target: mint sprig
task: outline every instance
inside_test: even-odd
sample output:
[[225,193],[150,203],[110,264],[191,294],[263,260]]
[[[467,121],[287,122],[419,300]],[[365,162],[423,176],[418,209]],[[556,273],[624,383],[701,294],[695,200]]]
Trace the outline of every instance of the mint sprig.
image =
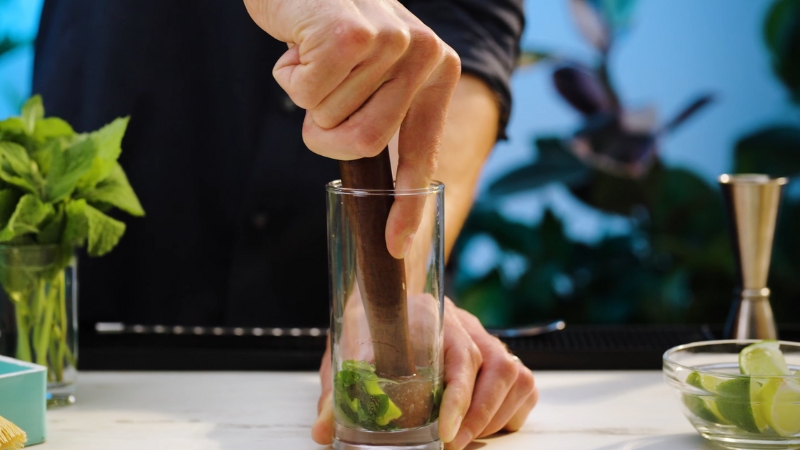
[[76,133],[68,123],[56,117],[45,117],[41,97],[36,94],[26,102],[19,117],[12,117],[0,122],[0,244],[60,244],[66,252],[88,243],[88,253],[92,256],[101,256],[114,248],[124,233],[125,224],[108,216],[104,211],[113,206],[134,216],[144,216],[144,211],[123,170],[117,161],[121,153],[121,143],[130,118],[118,118],[99,130],[89,133]]

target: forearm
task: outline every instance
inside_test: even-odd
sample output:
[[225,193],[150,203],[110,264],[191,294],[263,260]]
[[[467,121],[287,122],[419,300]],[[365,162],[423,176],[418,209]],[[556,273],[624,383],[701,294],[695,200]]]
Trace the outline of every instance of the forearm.
[[451,101],[447,118],[446,127],[441,146],[438,165],[434,179],[445,183],[445,258],[449,255],[473,203],[475,187],[483,165],[495,143],[499,119],[499,108],[495,93],[482,81],[472,75],[464,74],[461,78]]
[[[433,179],[445,183],[445,259],[449,255],[473,203],[474,191],[483,163],[495,143],[499,119],[499,107],[494,92],[482,81],[470,75],[463,75],[450,102],[445,129],[440,148],[438,163]],[[430,241],[422,236],[430,236],[432,223],[433,205],[426,206],[423,220],[411,250],[406,259],[408,287],[412,293],[416,289],[421,289],[425,281],[425,271]],[[395,167],[397,159],[396,138],[390,145],[390,153]]]

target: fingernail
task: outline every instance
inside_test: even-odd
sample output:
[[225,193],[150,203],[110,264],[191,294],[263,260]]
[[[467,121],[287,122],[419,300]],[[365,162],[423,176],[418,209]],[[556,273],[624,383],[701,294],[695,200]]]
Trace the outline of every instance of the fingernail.
[[455,438],[463,420],[463,416],[458,416],[454,421],[450,430],[447,436],[440,436],[443,442],[447,443],[452,442],[454,438]]
[[403,259],[407,256],[410,249],[413,243],[414,238],[415,234],[411,233],[404,239],[401,251],[402,257]]
[[471,431],[467,428],[462,428],[458,433],[455,438],[452,442],[452,447],[458,450],[460,450],[467,446],[473,440],[473,436]]

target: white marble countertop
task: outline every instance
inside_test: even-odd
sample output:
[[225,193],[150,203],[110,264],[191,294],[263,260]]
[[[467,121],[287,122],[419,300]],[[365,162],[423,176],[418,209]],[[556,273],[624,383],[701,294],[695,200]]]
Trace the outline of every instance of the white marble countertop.
[[[162,449],[168,450],[325,449],[310,440],[310,425],[314,419],[318,388],[317,374],[306,372],[90,372],[80,374],[76,405],[48,412],[48,439],[41,450],[123,450]],[[535,373],[542,399],[520,432],[485,439],[471,445],[468,449],[531,450],[567,449],[572,450],[668,450],[715,449],[697,434],[681,413],[678,400],[657,371],[629,372],[547,372]]]

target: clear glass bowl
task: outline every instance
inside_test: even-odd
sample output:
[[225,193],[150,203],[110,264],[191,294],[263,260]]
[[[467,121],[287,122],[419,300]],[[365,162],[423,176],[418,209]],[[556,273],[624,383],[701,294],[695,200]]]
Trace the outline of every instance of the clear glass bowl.
[[[722,340],[701,342],[674,347],[663,355],[663,371],[666,382],[675,388],[682,405],[684,414],[702,436],[724,447],[735,449],[785,449],[800,448],[800,433],[789,434],[785,427],[780,434],[768,422],[767,416],[782,422],[795,422],[800,419],[800,397],[793,394],[794,390],[781,391],[781,395],[769,395],[778,386],[800,387],[800,343],[781,341],[779,346],[793,375],[783,376],[750,376],[741,374],[738,361],[740,351],[757,340]],[[769,384],[770,389],[761,390]]]

